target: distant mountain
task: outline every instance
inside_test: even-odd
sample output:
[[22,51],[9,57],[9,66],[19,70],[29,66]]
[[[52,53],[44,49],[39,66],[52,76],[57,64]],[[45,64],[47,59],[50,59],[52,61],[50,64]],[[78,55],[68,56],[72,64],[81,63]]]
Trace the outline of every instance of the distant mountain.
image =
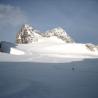
[[23,43],[28,43],[39,42],[37,41],[41,38],[42,39],[46,38],[50,38],[54,36],[58,38],[58,41],[60,39],[66,43],[72,43],[75,41],[64,31],[65,30],[60,27],[56,28],[55,28],[44,33],[40,32],[34,28],[29,25],[26,24],[22,26],[20,30],[17,34],[16,37],[16,43],[22,44]]

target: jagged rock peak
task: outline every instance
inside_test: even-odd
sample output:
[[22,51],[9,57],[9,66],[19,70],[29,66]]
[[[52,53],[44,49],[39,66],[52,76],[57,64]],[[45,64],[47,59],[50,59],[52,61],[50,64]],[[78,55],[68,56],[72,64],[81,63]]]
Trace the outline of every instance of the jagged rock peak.
[[37,33],[41,32],[40,31],[34,28],[30,25],[26,24],[22,25],[21,29],[21,33],[23,29],[24,32],[24,30],[29,31],[32,33],[32,32],[35,33],[33,32]]
[[23,27],[26,28],[30,28],[31,27],[32,29],[32,26],[31,26],[27,24],[23,24]]
[[24,24],[21,28],[19,32],[17,33],[16,38],[16,43],[20,43],[18,44],[23,43],[31,43],[39,40],[37,39],[42,36],[40,35],[38,30],[37,30],[31,26],[27,24]]
[[50,35],[51,36],[58,36],[56,35],[61,36],[68,36],[68,35],[64,29],[60,27],[58,27],[47,31],[46,34]]
[[63,28],[59,27],[57,28],[55,28],[46,32],[45,35],[45,36],[49,37],[53,36],[57,36],[59,38],[63,40],[67,43],[73,43],[74,41],[66,32]]

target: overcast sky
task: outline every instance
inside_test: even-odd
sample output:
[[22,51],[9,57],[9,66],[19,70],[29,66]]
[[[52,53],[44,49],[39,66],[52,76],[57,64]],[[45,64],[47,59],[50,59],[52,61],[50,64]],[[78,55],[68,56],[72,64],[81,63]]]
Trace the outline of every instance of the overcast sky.
[[51,29],[55,27],[60,27],[64,28],[66,32],[78,42],[88,43],[91,42],[97,44],[98,44],[98,0],[0,0],[0,40],[4,40],[12,42],[15,42],[15,36],[16,34],[19,30],[22,24],[26,23],[31,25],[39,30],[44,32],[45,31]]

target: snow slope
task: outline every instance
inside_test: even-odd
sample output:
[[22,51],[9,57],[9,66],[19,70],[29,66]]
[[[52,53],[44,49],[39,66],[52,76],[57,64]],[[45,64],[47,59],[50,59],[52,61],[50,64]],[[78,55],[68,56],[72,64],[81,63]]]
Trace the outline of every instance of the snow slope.
[[25,44],[21,45],[21,44],[17,46],[17,48],[22,50],[25,51],[26,54],[32,54],[30,55],[35,54],[43,55],[51,57],[60,57],[58,58],[63,57],[61,58],[65,57],[69,57],[74,58],[85,57],[83,58],[88,57],[97,57],[98,55],[98,50],[96,49],[93,51],[92,51],[88,48],[84,45],[86,44],[74,43],[72,44],[68,43],[70,44],[66,44],[62,42],[58,43],[60,42],[56,42],[56,44],[54,40],[54,43],[51,43],[51,39],[48,43],[47,41],[50,39],[46,39],[46,40],[44,43],[41,39],[41,42],[37,43],[29,44]]
[[42,55],[53,56],[58,57],[56,56],[61,57],[69,57],[67,56],[72,57],[78,57],[79,59],[79,56],[85,56],[83,57],[88,56],[98,56],[98,50],[94,45],[90,44],[74,43],[66,43],[61,39],[59,39],[59,38],[55,36],[50,36],[52,37],[47,37],[43,38],[43,37],[38,40],[38,42],[34,42],[30,44],[17,44],[17,49],[21,49],[22,50],[26,52],[24,53],[30,54],[34,54],[36,53]]
[[[38,42],[34,42],[29,44],[17,44],[17,45],[9,43],[8,42],[2,43],[3,49],[4,52],[9,53],[9,55],[7,55],[7,58],[5,54],[0,55],[1,56],[0,60],[3,61],[25,61],[42,62],[69,62],[73,61],[82,60],[88,58],[98,58],[98,49],[90,44],[74,43],[66,43],[62,40],[58,38],[55,36],[50,36],[52,37],[47,37],[43,38],[43,37],[38,40]],[[16,56],[16,55],[20,55],[21,56]],[[10,56],[10,53],[11,54],[13,55]],[[9,51],[9,52],[7,51],[8,49]]]

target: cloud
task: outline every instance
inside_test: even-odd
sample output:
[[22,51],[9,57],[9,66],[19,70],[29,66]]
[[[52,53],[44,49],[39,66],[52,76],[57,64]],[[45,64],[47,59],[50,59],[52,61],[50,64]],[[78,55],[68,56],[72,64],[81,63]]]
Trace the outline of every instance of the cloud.
[[0,4],[0,25],[1,27],[7,25],[9,25],[16,26],[24,23],[27,22],[27,18],[24,13],[19,7],[15,7],[10,5],[4,5]]
[[0,4],[0,42],[2,40],[14,42],[15,40],[16,32],[17,34],[18,30],[22,24],[23,25],[24,23],[28,23],[28,18],[26,16],[25,12],[18,7],[15,7],[10,5],[6,5]]

